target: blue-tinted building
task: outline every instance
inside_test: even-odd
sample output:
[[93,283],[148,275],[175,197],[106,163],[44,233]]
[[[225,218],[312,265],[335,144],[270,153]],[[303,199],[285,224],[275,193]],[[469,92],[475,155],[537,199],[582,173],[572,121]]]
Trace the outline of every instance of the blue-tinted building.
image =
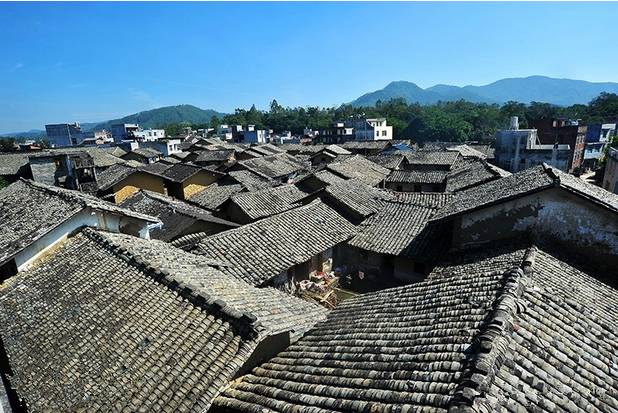
[[52,147],[72,146],[80,144],[85,138],[85,137],[81,130],[79,123],[68,124],[65,123],[61,124],[53,124],[45,125],[47,138]]

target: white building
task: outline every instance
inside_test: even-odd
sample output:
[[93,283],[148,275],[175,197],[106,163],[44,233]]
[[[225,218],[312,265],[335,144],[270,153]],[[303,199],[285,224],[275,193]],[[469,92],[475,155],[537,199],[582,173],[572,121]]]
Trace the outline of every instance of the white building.
[[154,149],[160,152],[165,156],[169,156],[173,154],[178,153],[182,151],[180,147],[181,143],[181,139],[161,139],[159,140],[149,140],[140,142],[140,147],[146,147]]
[[358,119],[353,121],[352,124],[354,131],[355,140],[393,140],[393,135],[392,126],[387,126],[385,118],[373,118],[371,119]]
[[233,138],[233,129],[230,125],[224,124],[222,124],[217,127],[216,134],[219,137],[224,140],[232,140]]
[[164,139],[166,135],[164,129],[144,129],[146,130],[141,130],[133,132],[135,139],[141,141],[155,141],[159,139]]

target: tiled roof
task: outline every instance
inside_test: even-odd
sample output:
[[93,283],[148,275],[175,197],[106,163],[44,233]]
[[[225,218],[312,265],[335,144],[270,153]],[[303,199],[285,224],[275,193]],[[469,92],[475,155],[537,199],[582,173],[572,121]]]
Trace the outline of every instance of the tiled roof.
[[411,166],[447,166],[449,167],[453,165],[459,156],[459,153],[455,151],[419,151],[415,152],[405,152],[404,154]]
[[230,263],[233,267],[222,270],[253,285],[262,285],[293,266],[304,262],[316,255],[350,238],[356,229],[344,218],[320,201],[315,201],[310,204],[245,225],[239,228],[221,233],[202,240],[195,252],[216,259]]
[[327,146],[323,149],[326,153],[327,152],[337,155],[349,155],[352,153],[351,152],[344,148],[338,145],[333,144]]
[[[610,297],[615,308],[617,291],[598,283],[553,257],[531,248],[475,261],[463,266],[454,265],[422,282],[366,295],[344,301],[328,318],[279,355],[237,380],[215,400],[214,405],[236,412],[287,411],[326,412],[481,412],[566,411],[570,412],[611,411],[618,406],[618,395],[615,390],[618,316],[615,311],[604,317],[586,304]],[[548,282],[564,285],[563,268],[578,281],[578,289],[549,290],[544,284]]]
[[232,196],[232,201],[249,217],[253,220],[262,218],[286,211],[298,205],[297,203],[307,195],[295,186],[290,184],[281,185],[281,186],[248,192],[239,193]]
[[161,156],[161,152],[149,147],[138,147],[140,148],[133,149],[131,152],[141,156],[149,158],[153,157],[157,157]]
[[415,193],[415,197],[398,197],[394,200],[381,200],[378,212],[367,219],[358,227],[358,233],[347,243],[358,248],[382,254],[399,255],[421,235],[431,217],[449,198],[448,194]]
[[29,159],[27,154],[19,153],[0,154],[0,175],[14,175],[18,174],[21,168],[25,167],[29,163]]
[[85,208],[90,208],[114,214],[133,217],[151,222],[158,222],[157,218],[128,210],[84,193],[24,180],[22,179],[12,184],[0,191],[0,247],[0,264],[5,262],[19,252]]
[[278,155],[265,156],[257,158],[240,161],[239,163],[247,169],[263,177],[274,179],[290,175],[305,168],[303,164],[287,153],[277,154]]
[[314,176],[321,181],[326,184],[330,184],[339,183],[346,181],[346,178],[343,178],[325,169],[314,173]]
[[175,164],[170,167],[164,171],[161,175],[165,177],[165,178],[174,182],[183,182],[187,179],[201,171],[205,171],[211,174],[216,175],[222,175],[221,173],[216,171],[195,165],[183,163],[179,164]]
[[310,155],[320,151],[326,146],[322,145],[313,145],[291,144],[282,144],[277,147],[287,152],[292,152],[300,154],[306,154]]
[[267,156],[285,152],[284,151],[284,150],[274,145],[270,144],[262,144],[260,145],[254,145],[249,148],[248,151],[252,151],[256,153],[260,156]]
[[243,185],[246,189],[250,190],[254,190],[263,189],[271,187],[277,183],[269,178],[261,176],[253,172],[246,170],[242,170],[238,171],[231,171],[227,174],[237,182]]
[[385,181],[395,183],[404,183],[427,184],[443,184],[448,174],[448,171],[434,170],[420,170],[416,171],[396,170],[391,172]]
[[242,192],[245,188],[241,184],[223,185],[217,182],[215,182],[208,186],[203,190],[192,195],[189,199],[190,202],[209,210],[214,211],[221,207],[234,194]]
[[327,167],[328,170],[341,176],[349,179],[356,178],[369,185],[374,186],[380,183],[390,172],[390,171],[360,155],[356,155],[343,160],[343,161],[330,163]]
[[107,147],[101,149],[109,154],[119,158],[128,153],[127,151],[118,146],[115,146],[111,147]]
[[139,169],[156,174],[162,175],[167,169],[171,168],[173,164],[178,163],[179,162],[171,163],[159,161],[149,164],[143,164],[139,166]]
[[487,157],[486,153],[477,150],[472,147],[465,144],[461,144],[463,145],[459,145],[451,146],[446,148],[447,151],[454,151],[459,152],[462,156],[469,157],[474,157],[480,159],[486,159]]
[[478,158],[469,157],[459,159],[456,163],[453,170],[449,171],[446,190],[452,192],[463,190],[496,179],[510,175],[511,174],[499,168],[489,164],[485,160]]
[[339,210],[339,204],[345,208],[349,209],[361,217],[366,217],[378,211],[381,207],[380,200],[395,198],[392,192],[372,187],[357,179],[351,179],[332,183],[325,188],[326,196],[335,202],[334,208]]
[[538,166],[532,167],[507,177],[495,180],[457,193],[453,200],[435,215],[433,219],[442,219],[470,211],[482,208],[552,187],[559,187],[570,192],[587,199],[608,209],[618,212],[618,196],[586,182],[578,178],[543,164]]
[[392,143],[389,141],[349,141],[340,145],[345,149],[354,151],[355,150],[382,150],[387,148]]
[[217,301],[219,292],[205,288],[188,288],[184,280],[175,278],[176,274],[164,272],[128,252],[105,235],[87,229],[68,240],[52,255],[35,267],[14,277],[0,292],[0,334],[10,365],[10,384],[32,412],[63,411],[170,411],[205,412],[214,398],[247,360],[257,345],[259,324],[255,323],[255,316],[241,311],[223,301]]
[[385,168],[393,170],[399,167],[405,158],[403,154],[382,154],[378,155],[367,156],[367,159]]
[[100,168],[106,168],[116,164],[125,163],[119,156],[114,154],[107,151],[102,148],[96,147],[74,147],[76,148],[71,148],[53,149],[47,150],[51,153],[61,153],[84,152],[88,153],[92,157],[95,167]]
[[205,257],[186,252],[160,241],[150,241],[122,234],[102,233],[105,238],[126,251],[132,256],[163,272],[167,272],[176,281],[201,294],[208,295],[214,300],[221,300],[226,303],[228,308],[240,313],[248,313],[254,316],[263,329],[260,335],[271,335],[286,331],[291,331],[297,334],[306,331],[317,322],[323,320],[327,312],[325,308],[285,293],[273,288],[257,288],[228,275],[213,267],[221,264]]
[[225,149],[223,150],[206,150],[198,152],[196,158],[192,160],[195,162],[222,162],[227,160],[231,158],[234,154],[234,150]]
[[163,224],[162,228],[151,229],[150,234],[151,238],[167,241],[174,239],[188,228],[198,221],[215,224],[227,229],[238,227],[238,224],[219,218],[215,217],[207,211],[193,205],[158,193],[142,190],[140,190],[123,201],[120,206],[131,210],[159,218]]
[[129,161],[121,164],[116,164],[97,174],[97,186],[100,191],[105,191],[134,173],[141,172],[162,177],[163,175],[158,172],[158,170],[167,171],[170,167],[170,165],[161,163],[151,164],[158,166],[152,167],[140,163],[132,164]]

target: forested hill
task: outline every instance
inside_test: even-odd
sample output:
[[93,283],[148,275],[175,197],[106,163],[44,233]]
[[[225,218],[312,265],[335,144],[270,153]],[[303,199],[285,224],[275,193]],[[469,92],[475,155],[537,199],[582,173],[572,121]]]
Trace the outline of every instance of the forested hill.
[[585,104],[603,92],[612,93],[618,93],[618,83],[608,82],[599,83],[568,79],[560,79],[541,76],[529,76],[531,77],[502,79],[487,85],[479,86],[466,86],[462,87],[447,85],[438,85],[424,89],[411,82],[403,81],[392,82],[382,89],[362,95],[351,103],[354,107],[373,106],[379,101],[386,101],[396,98],[403,98],[407,103],[432,104],[439,102],[464,100],[479,103],[505,103],[509,101],[515,101],[523,103],[543,102],[561,106],[568,106],[576,104]]
[[209,109],[202,109],[195,106],[185,105],[170,106],[149,110],[126,116],[122,118],[110,120],[98,123],[86,123],[82,124],[82,130],[91,130],[110,129],[111,125],[117,123],[136,123],[145,128],[153,128],[160,127],[171,124],[187,123],[188,124],[209,124],[213,116],[221,118],[226,114]]

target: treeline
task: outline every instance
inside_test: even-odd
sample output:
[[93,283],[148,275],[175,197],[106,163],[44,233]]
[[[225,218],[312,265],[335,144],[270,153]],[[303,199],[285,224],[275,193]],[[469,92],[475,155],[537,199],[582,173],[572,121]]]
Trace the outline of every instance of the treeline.
[[349,105],[328,108],[312,107],[285,108],[274,99],[268,111],[257,110],[254,105],[249,109],[236,109],[235,113],[220,118],[214,117],[209,124],[192,125],[186,124],[174,124],[165,126],[168,135],[178,134],[183,126],[189,125],[195,128],[215,127],[219,124],[255,124],[258,128],[273,129],[276,133],[288,130],[295,134],[301,134],[305,127],[316,129],[325,129],[334,121],[349,119],[356,116],[375,117],[384,117],[393,128],[395,139],[412,139],[419,142],[432,141],[451,141],[486,140],[491,139],[497,130],[508,127],[510,116],[519,116],[521,128],[526,128],[533,120],[556,117],[564,117],[581,120],[586,123],[597,123],[618,117],[618,95],[603,93],[586,105],[580,104],[567,107],[561,107],[545,103],[533,102],[528,105],[516,102],[509,102],[502,105],[494,104],[473,103],[465,101],[443,102],[433,105],[408,104],[402,99],[394,99],[387,102],[378,102],[375,107],[366,107],[356,108]]

